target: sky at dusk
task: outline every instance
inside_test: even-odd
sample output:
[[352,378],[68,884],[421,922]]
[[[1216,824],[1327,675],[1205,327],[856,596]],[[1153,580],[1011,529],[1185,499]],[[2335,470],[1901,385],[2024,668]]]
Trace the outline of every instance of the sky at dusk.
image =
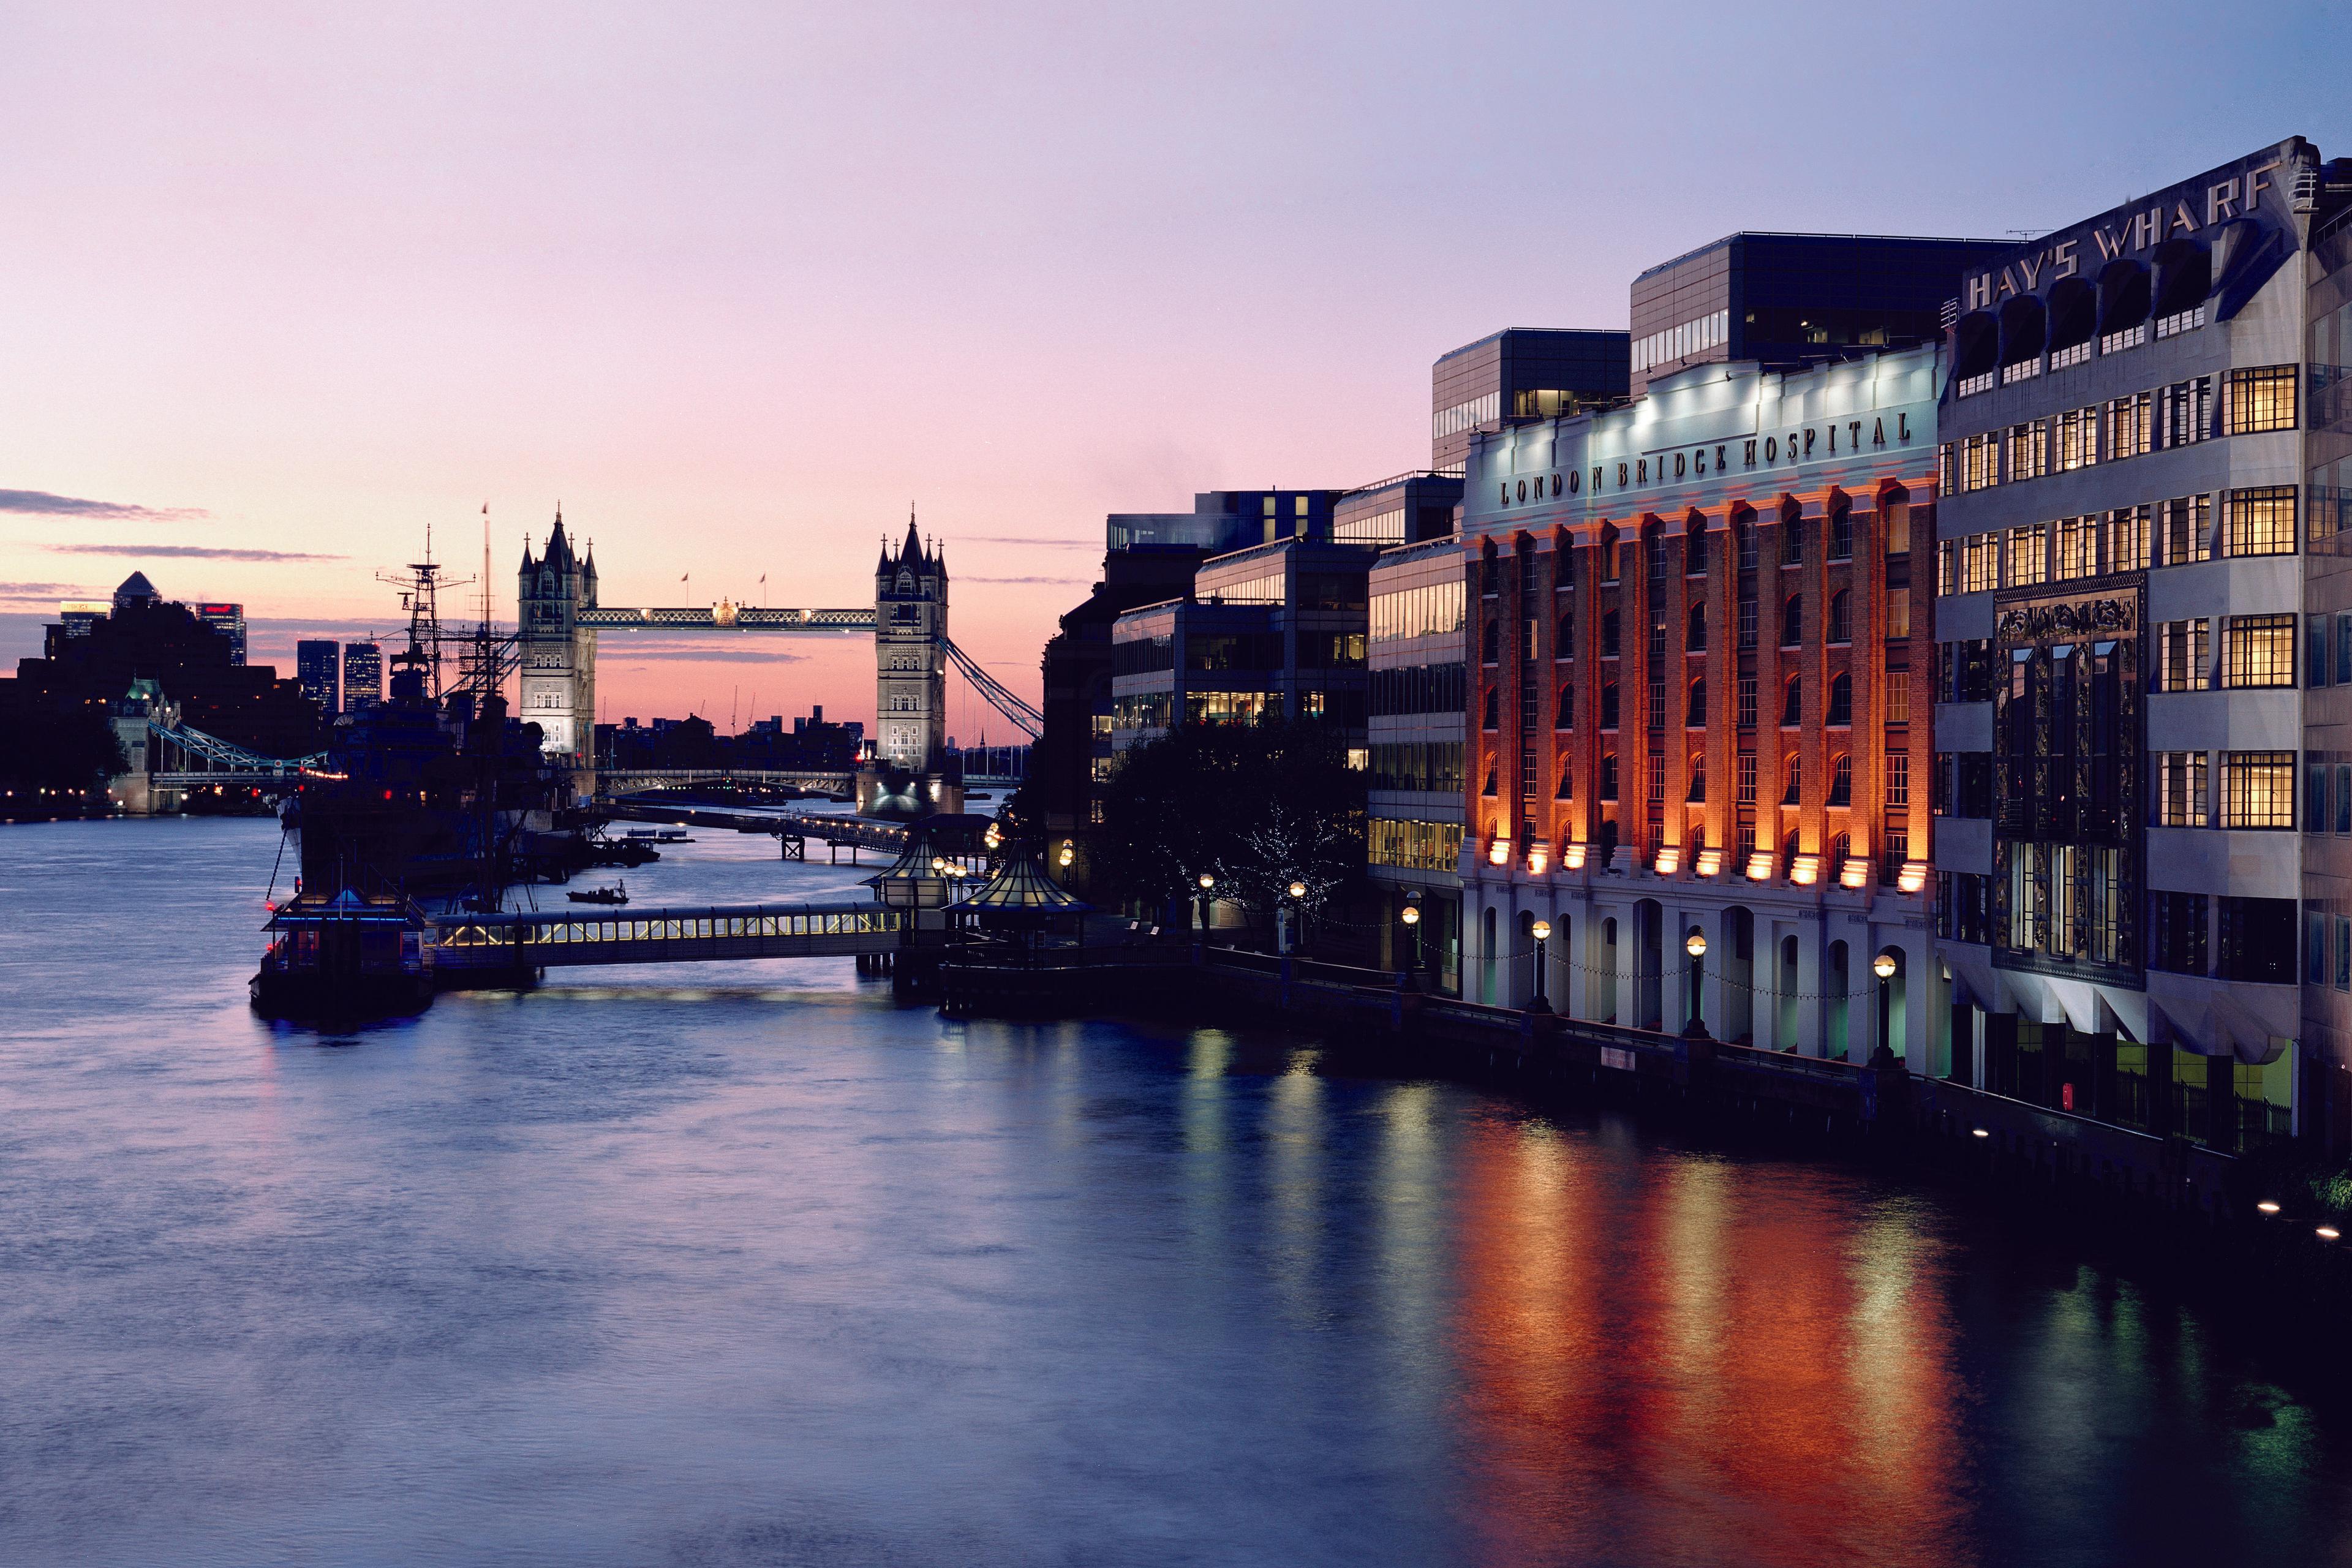
[[[391,632],[401,616],[375,574],[415,557],[430,525],[441,557],[477,573],[489,505],[499,614],[512,617],[515,561],[555,510],[594,546],[607,604],[865,605],[877,542],[915,508],[949,551],[955,640],[1034,698],[1040,645],[1096,574],[1105,512],[1177,510],[1217,486],[1344,487],[1428,463],[1432,359],[1503,326],[1622,327],[1638,270],[1738,228],[1992,236],[2050,229],[2295,132],[2351,153],[2352,14],[2340,5],[1602,6],[361,6],[0,4],[0,658],[34,655],[58,597],[101,596],[135,567],[173,597],[243,600],[256,659],[290,668],[297,636]],[[872,711],[867,642],[735,637],[604,644],[599,716]],[[971,742],[984,717],[957,682],[950,730]]]

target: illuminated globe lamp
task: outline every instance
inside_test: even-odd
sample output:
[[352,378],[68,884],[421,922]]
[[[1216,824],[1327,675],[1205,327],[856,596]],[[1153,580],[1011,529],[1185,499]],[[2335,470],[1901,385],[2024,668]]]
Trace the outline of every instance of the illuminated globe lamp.
[[1403,905],[1400,917],[1402,923],[1409,927],[1415,926],[1421,921],[1421,911],[1416,902],[1409,901]]
[[1058,853],[1057,859],[1059,865],[1066,868],[1072,865],[1075,858],[1074,841],[1066,838]]
[[1302,881],[1294,880],[1288,884],[1287,894],[1294,900],[1302,900],[1307,897],[1307,889]]
[[1898,966],[1896,959],[1892,952],[1881,952],[1873,962],[1873,972],[1882,981],[1890,980],[1895,974]]
[[1001,847],[1003,837],[999,824],[992,819],[983,834],[983,842],[989,849],[993,850]]
[[1203,872],[1197,878],[1197,885],[1204,893],[1213,890],[1215,884],[1215,879],[1212,874]]
[[1706,938],[1699,928],[1694,927],[1687,937],[1685,945],[1686,952],[1691,958],[1697,959],[1703,958],[1707,949]]

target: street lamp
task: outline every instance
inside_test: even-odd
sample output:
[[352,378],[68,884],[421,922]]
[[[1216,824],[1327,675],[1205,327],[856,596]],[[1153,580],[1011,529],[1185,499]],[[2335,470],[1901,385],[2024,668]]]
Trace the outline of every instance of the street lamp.
[[1895,973],[1897,966],[1896,961],[1891,953],[1882,952],[1874,960],[1873,970],[1876,976],[1883,981],[1891,979]]
[[1694,925],[1688,931],[1684,945],[1689,959],[1690,1016],[1682,1033],[1685,1038],[1703,1039],[1708,1037],[1703,1018],[1703,960],[1708,945],[1702,928]]
[[1067,869],[1073,863],[1075,858],[1074,841],[1066,839],[1058,854],[1057,859],[1060,867]]
[[1295,880],[1288,884],[1287,891],[1290,898],[1295,900],[1304,900],[1307,891],[1306,885],[1300,881]]
[[1551,1011],[1546,994],[1546,945],[1552,930],[1550,922],[1539,918],[1533,921],[1530,930],[1536,944],[1535,949],[1534,996],[1529,1010],[1536,1013],[1548,1013]]
[[1200,908],[1200,925],[1205,940],[1210,928],[1210,916],[1211,896],[1216,880],[1211,873],[1203,872],[1197,877],[1197,885],[1201,890]]

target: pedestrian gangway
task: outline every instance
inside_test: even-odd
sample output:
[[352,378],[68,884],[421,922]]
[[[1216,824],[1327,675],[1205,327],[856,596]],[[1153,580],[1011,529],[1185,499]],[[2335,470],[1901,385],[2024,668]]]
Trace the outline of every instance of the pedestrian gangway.
[[475,972],[486,975],[561,966],[827,956],[895,952],[913,939],[912,910],[864,903],[757,905],[613,911],[583,908],[562,911],[436,915],[434,966],[441,984]]

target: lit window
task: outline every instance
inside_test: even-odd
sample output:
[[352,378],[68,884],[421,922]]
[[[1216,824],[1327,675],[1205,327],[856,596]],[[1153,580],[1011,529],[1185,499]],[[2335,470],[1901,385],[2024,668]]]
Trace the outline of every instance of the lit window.
[[2296,426],[2297,368],[2294,364],[2231,370],[2225,379],[2224,431],[2230,435],[2294,429]]
[[2291,752],[2233,752],[2225,754],[2223,789],[2223,826],[2231,828],[2292,829],[2294,826],[2294,753]]
[[2225,522],[2227,552],[2232,556],[2294,553],[2296,546],[2296,489],[2292,486],[2273,486],[2232,490],[2225,493]]
[[2292,614],[2230,616],[2226,621],[2224,685],[2231,688],[2271,688],[2294,687],[2296,616]]

